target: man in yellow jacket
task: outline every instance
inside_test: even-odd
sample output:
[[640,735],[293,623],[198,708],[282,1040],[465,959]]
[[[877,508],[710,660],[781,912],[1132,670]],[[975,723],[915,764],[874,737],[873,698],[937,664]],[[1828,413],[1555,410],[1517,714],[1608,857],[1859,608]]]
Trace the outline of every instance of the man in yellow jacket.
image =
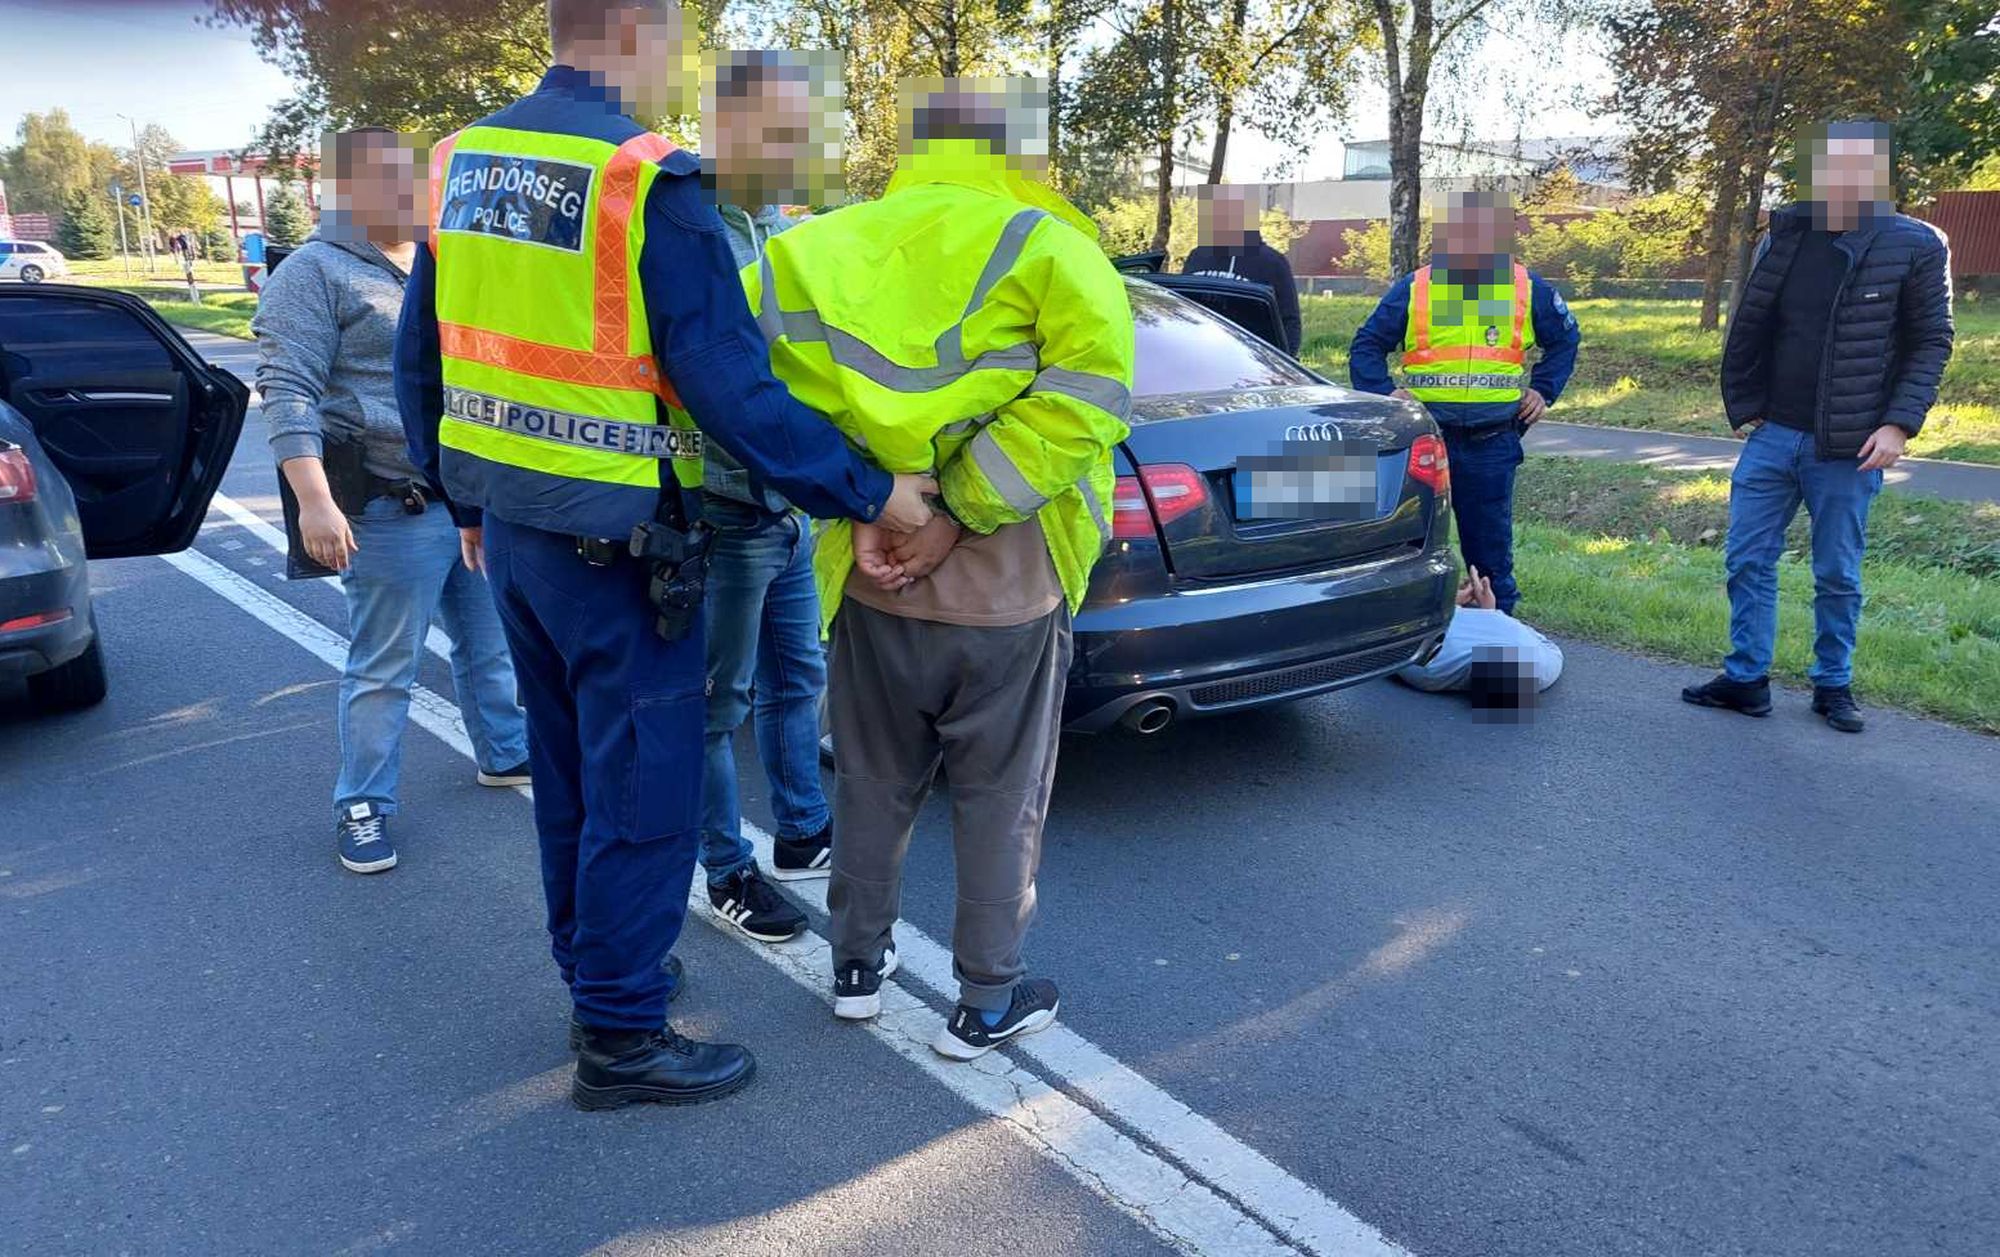
[[884,198],[811,219],[775,239],[744,275],[749,300],[771,344],[773,370],[803,403],[823,413],[885,470],[936,473],[943,505],[930,526],[905,538],[837,520],[823,530],[815,568],[832,642],[829,708],[837,763],[830,901],[837,1015],[861,1020],[880,1011],[879,984],[895,966],[891,935],[911,826],[941,763],[952,795],[958,886],[954,947],[960,1002],[934,1046],[945,1056],[967,1060],[1054,1021],[1059,999],[1053,982],[1026,978],[1021,946],[1034,914],[1036,874],[1071,652],[1070,622],[1107,540],[1113,481],[1110,449],[1128,433],[1135,328],[1122,280],[1098,247],[1091,222],[1031,174],[1017,152],[1039,123],[1031,85],[961,80],[930,84],[906,112],[904,156]]

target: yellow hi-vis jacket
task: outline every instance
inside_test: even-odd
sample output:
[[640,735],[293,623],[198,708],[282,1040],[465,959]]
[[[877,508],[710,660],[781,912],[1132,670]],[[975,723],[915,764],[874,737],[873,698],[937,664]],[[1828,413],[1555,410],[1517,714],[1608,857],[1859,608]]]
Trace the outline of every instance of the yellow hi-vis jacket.
[[666,464],[685,489],[702,484],[702,436],[653,356],[651,330],[636,271],[645,231],[642,207],[672,143],[644,133],[621,145],[585,136],[475,125],[439,142],[432,153],[430,246],[436,259],[436,304],[444,389],[444,412],[439,427],[443,478],[454,496],[479,500],[477,485],[507,477],[522,500],[534,502],[533,524],[555,531],[621,537],[638,521],[654,518]]
[[[1129,433],[1135,328],[1123,280],[1095,243],[1095,225],[1046,186],[1032,182],[968,141],[933,142],[902,161],[883,198],[810,219],[769,241],[763,259],[744,268],[745,291],[771,345],[773,371],[802,403],[824,414],[880,466],[892,472],[937,472],[944,500],[963,525],[982,534],[1037,516],[1072,614],[1081,605],[1091,570],[1109,540],[1114,480],[1110,450]],[[815,561],[824,630],[832,624],[854,559],[850,524],[839,520],[823,526]]]
[[1468,288],[1450,283],[1441,271],[1427,265],[1413,274],[1402,361],[1403,386],[1422,402],[1479,403],[1519,400],[1528,383],[1526,351],[1535,344],[1531,313],[1532,287],[1527,267],[1513,260],[1503,282]]

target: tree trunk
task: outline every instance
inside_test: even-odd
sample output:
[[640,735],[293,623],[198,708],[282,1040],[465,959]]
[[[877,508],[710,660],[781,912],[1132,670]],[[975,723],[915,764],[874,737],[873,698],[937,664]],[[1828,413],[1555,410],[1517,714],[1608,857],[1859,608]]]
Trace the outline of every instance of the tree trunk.
[[1179,0],[1161,0],[1161,80],[1163,89],[1160,103],[1157,142],[1159,165],[1156,188],[1156,217],[1154,234],[1150,246],[1153,251],[1167,250],[1172,224],[1172,196],[1175,159],[1174,144],[1178,127],[1179,62],[1182,49],[1179,37]]
[[1416,270],[1424,262],[1420,259],[1423,114],[1427,90],[1433,21],[1432,0],[1413,0],[1410,6],[1412,25],[1407,42],[1402,38],[1398,6],[1389,0],[1374,0],[1374,8],[1383,42],[1390,111],[1390,184],[1389,209],[1391,278]]
[[1732,228],[1739,212],[1742,187],[1742,164],[1736,156],[1730,155],[1722,160],[1716,183],[1715,198],[1709,217],[1704,265],[1702,305],[1699,320],[1700,330],[1713,332],[1719,326],[1722,296],[1729,258]]
[[[1225,86],[1219,92],[1216,104],[1217,119],[1215,136],[1206,182],[1212,186],[1222,183],[1234,116],[1235,90]],[[1225,33],[1225,39],[1232,47],[1240,41],[1243,28],[1247,20],[1248,0],[1233,0]]]
[[1784,78],[1782,65],[1777,76],[1768,86],[1763,106],[1753,117],[1752,132],[1747,145],[1748,158],[1743,180],[1744,195],[1735,237],[1734,257],[1729,276],[1737,293],[1747,275],[1757,236],[1757,223],[1765,184],[1776,150],[1776,122],[1781,108]]

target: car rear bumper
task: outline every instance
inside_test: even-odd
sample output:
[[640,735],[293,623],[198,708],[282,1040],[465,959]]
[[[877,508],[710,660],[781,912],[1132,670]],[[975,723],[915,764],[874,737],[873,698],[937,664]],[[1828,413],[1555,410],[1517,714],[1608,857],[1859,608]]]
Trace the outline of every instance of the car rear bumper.
[[0,633],[0,677],[24,677],[62,666],[85,652],[92,639],[87,571],[79,565],[10,575],[0,570],[0,624],[21,617],[62,609],[70,611],[69,617],[51,624]]
[[1164,596],[1083,609],[1075,623],[1076,651],[1065,709],[1066,727],[1081,732],[1103,731],[1164,703],[1172,720],[1297,700],[1382,676],[1433,652],[1450,620],[1455,572],[1448,549],[1437,548],[1314,576],[1181,588]]

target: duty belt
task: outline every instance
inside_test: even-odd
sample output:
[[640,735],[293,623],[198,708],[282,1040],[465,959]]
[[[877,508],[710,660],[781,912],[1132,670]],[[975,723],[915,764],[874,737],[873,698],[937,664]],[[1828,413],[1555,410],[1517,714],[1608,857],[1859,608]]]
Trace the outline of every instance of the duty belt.
[[646,458],[700,460],[704,449],[702,433],[658,423],[646,424],[576,414],[535,406],[448,385],[444,390],[445,414],[455,419],[538,439],[587,449],[630,454]]
[[1525,386],[1526,376],[1519,374],[1470,374],[1413,373],[1406,375],[1403,386],[1409,389],[1508,389],[1519,390]]

